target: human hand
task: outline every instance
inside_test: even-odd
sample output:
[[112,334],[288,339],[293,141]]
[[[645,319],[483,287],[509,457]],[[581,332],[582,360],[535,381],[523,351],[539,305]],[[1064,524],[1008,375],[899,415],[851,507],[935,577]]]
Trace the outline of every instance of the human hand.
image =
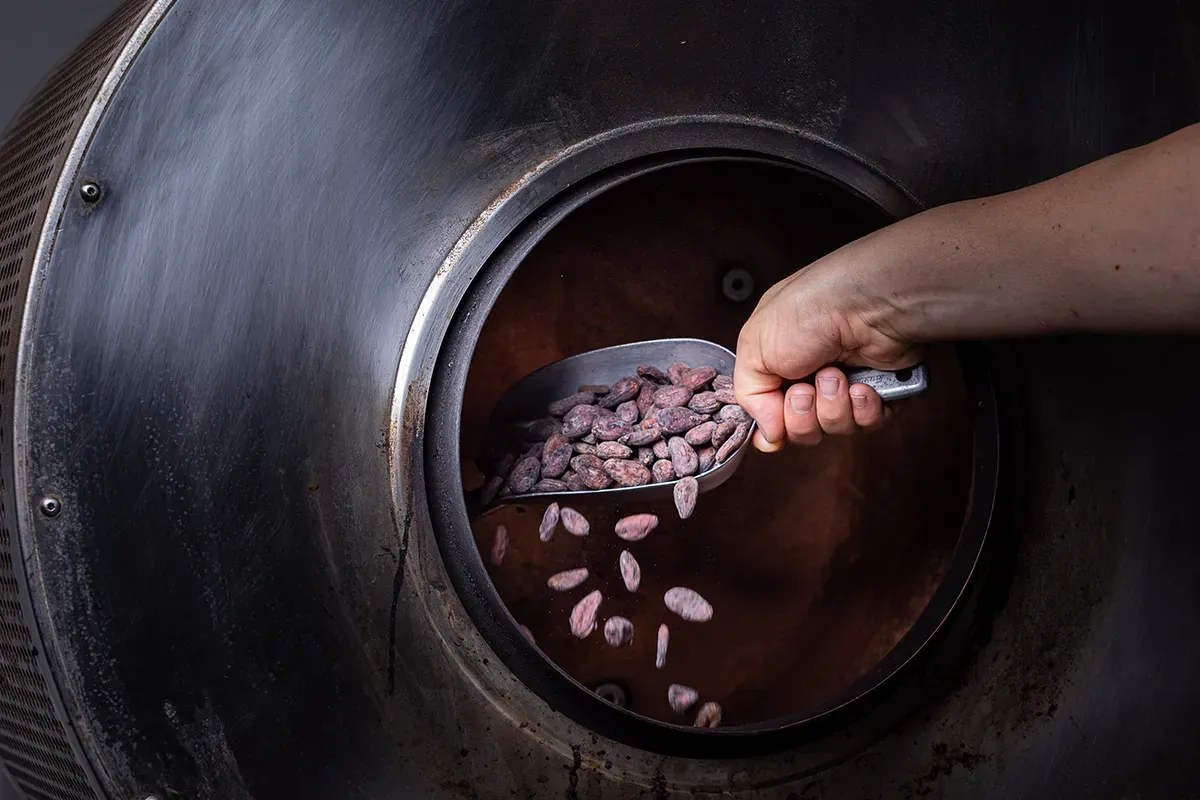
[[[857,263],[867,246],[856,242],[790,276],[768,290],[739,334],[734,380],[736,399],[758,424],[753,443],[763,452],[774,452],[785,444],[816,445],[825,434],[842,435],[879,427],[890,414],[874,389],[863,384],[849,385],[843,371],[829,364],[840,363],[893,370],[911,366],[920,361],[920,348],[900,335],[890,323],[890,305],[864,291],[854,279]],[[813,375],[814,383],[794,383],[783,392],[784,383]]]

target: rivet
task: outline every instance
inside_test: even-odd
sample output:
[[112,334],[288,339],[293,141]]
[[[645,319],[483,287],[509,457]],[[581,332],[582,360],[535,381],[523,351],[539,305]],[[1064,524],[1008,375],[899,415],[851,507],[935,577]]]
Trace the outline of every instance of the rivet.
[[61,512],[62,504],[58,498],[52,495],[47,495],[40,500],[39,508],[43,515],[51,518],[55,517]]
[[746,270],[739,268],[728,269],[722,279],[722,292],[727,299],[733,302],[741,302],[750,298],[754,292],[754,280],[752,275]]
[[98,201],[101,196],[101,188],[96,182],[88,181],[81,184],[79,191],[82,199],[88,203],[93,203]]

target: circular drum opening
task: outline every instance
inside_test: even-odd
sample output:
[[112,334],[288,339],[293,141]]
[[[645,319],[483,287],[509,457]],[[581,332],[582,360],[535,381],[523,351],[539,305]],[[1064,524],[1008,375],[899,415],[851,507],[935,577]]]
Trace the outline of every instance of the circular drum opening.
[[[544,364],[584,351],[644,339],[697,336],[735,349],[738,331],[765,290],[802,266],[891,221],[877,206],[849,189],[802,169],[757,159],[708,158],[626,171],[542,212],[496,254],[458,313],[450,335],[457,368],[441,364],[437,396],[460,407],[433,408],[434,445],[458,446],[458,473],[431,474],[430,481],[446,480],[433,494],[443,554],[473,619],[512,670],[554,707],[616,739],[667,751],[663,731],[690,736],[714,735],[670,726],[691,726],[693,718],[670,710],[667,688],[677,682],[722,705],[724,733],[744,735],[798,728],[872,691],[923,648],[962,592],[980,551],[991,502],[995,452],[980,451],[994,420],[981,427],[978,398],[989,392],[986,374],[950,346],[930,352],[931,388],[924,395],[897,405],[895,419],[881,432],[768,456],[752,451],[729,483],[701,497],[694,517],[679,521],[670,503],[625,508],[608,499],[570,504],[590,519],[593,534],[580,539],[560,532],[546,544],[537,535],[545,504],[507,505],[485,510],[467,504],[482,485],[490,411],[508,387]],[[609,648],[600,629],[582,641],[570,635],[567,619],[574,602],[595,588],[605,595],[599,621],[618,613],[635,624],[632,646]],[[716,609],[707,623],[684,623],[663,606],[663,592],[679,584],[699,590]],[[662,519],[658,530],[633,546],[612,534],[616,518],[646,510]],[[545,583],[557,571],[588,566],[589,581],[570,592],[552,592]],[[642,587],[632,595],[622,585],[617,557],[632,549],[642,568]],[[508,552],[500,567],[487,562],[495,528],[501,523],[509,532]],[[664,621],[672,628],[666,668],[655,668],[655,630]],[[537,648],[522,639],[518,624],[531,630]],[[613,703],[611,686],[620,687],[621,702]]]

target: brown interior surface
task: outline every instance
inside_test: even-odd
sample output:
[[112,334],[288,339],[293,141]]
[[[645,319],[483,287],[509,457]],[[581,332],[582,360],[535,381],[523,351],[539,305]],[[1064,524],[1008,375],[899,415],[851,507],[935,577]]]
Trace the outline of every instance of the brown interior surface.
[[[499,507],[474,520],[475,536],[486,554],[496,524],[507,524],[511,542],[506,561],[490,575],[514,617],[530,628],[544,653],[587,688],[614,680],[628,689],[631,710],[667,722],[691,724],[667,706],[667,685],[682,682],[722,705],[726,726],[759,722],[803,711],[854,682],[891,650],[916,620],[945,574],[967,510],[971,476],[971,438],[966,395],[955,352],[948,348],[930,352],[931,388],[922,396],[894,404],[895,418],[881,431],[772,455],[750,452],[735,476],[719,489],[701,496],[694,517],[681,522],[668,504],[615,508],[610,500],[573,503],[592,523],[592,535],[580,540],[559,529],[553,541],[543,545],[536,535],[544,504]],[[464,478],[468,490],[481,482],[472,460],[481,451],[490,410],[507,387],[540,366],[579,352],[644,339],[691,335],[735,348],[738,330],[766,288],[792,271],[887,222],[873,206],[811,176],[766,164],[717,162],[669,168],[619,186],[583,206],[548,234],[519,267],[486,321],[468,376],[462,434]],[[595,587],[604,592],[600,619],[619,613],[635,622],[635,642],[625,649],[608,648],[599,629],[584,641],[571,638],[566,620],[573,603]],[[696,589],[714,605],[714,618],[706,623],[685,623],[663,607],[663,593],[677,584]],[[660,514],[660,528],[640,543],[624,543],[611,532],[618,516],[649,510]],[[755,295],[741,304],[728,301],[720,290],[720,277],[733,265],[747,269],[757,281]],[[573,592],[556,593],[545,586],[551,573],[587,565],[593,577]],[[643,582],[637,595],[624,590],[617,564],[621,549],[630,549],[642,566]],[[655,630],[662,621],[672,629],[666,668],[654,669]]]

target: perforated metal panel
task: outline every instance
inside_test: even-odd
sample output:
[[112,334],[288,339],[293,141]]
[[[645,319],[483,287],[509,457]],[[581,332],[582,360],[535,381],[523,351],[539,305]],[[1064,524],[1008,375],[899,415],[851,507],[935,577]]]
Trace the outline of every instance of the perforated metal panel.
[[0,757],[17,785],[32,800],[91,800],[98,797],[68,738],[67,731],[51,697],[52,690],[39,666],[36,636],[21,599],[21,585],[16,572],[20,559],[11,513],[13,463],[8,439],[12,423],[12,373],[15,365],[19,326],[35,250],[55,187],[73,141],[104,78],[150,4],[147,0],[130,0],[88,38],[73,56],[56,70],[20,114],[0,146],[0,668]]

